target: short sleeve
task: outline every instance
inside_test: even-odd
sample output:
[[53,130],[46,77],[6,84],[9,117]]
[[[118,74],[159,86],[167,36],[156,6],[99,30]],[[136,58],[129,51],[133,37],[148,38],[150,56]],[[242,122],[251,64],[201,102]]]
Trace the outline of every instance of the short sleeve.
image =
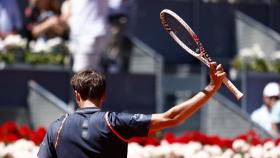
[[62,122],[62,121],[65,117],[66,116],[62,116],[51,124],[48,129],[43,141],[40,146],[38,154],[37,153],[38,158],[55,158],[57,157],[56,153],[55,148],[54,146],[57,133],[58,130]]
[[280,101],[278,101],[274,106],[272,110],[271,116],[272,120],[272,122],[276,123],[280,123]]
[[38,158],[54,158],[54,153],[55,151],[53,146],[52,135],[52,131],[51,127],[53,126],[50,126],[46,134],[42,143],[41,142],[40,148],[38,154],[37,153]]
[[133,137],[144,137],[148,136],[150,125],[151,119],[151,115],[141,114],[137,114],[121,113],[109,112],[108,114],[108,118],[109,122],[114,130],[121,136],[126,139],[129,139]]

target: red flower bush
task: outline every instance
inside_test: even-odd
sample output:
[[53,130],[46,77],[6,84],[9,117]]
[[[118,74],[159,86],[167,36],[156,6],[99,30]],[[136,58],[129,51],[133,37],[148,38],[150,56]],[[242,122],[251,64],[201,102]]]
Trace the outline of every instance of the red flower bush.
[[16,141],[19,139],[26,139],[32,141],[37,145],[39,145],[43,140],[44,136],[46,133],[46,129],[41,127],[42,128],[39,128],[34,131],[30,129],[27,125],[25,125],[18,127],[16,123],[14,122],[9,121],[4,123],[0,126],[0,142],[9,143],[11,143]]
[[[136,142],[141,145],[145,146],[146,145],[153,145],[155,146],[160,145],[161,140],[164,140],[171,144],[174,143],[188,143],[192,141],[199,142],[204,145],[217,145],[223,149],[228,148],[232,148],[232,144],[236,139],[241,139],[254,146],[257,145],[266,143],[268,141],[273,141],[276,145],[280,144],[280,138],[273,140],[269,138],[261,139],[255,131],[251,130],[246,133],[240,135],[233,139],[227,138],[221,138],[220,136],[214,135],[210,136],[197,131],[190,132],[186,132],[179,136],[177,136],[173,133],[167,133],[164,135],[156,135],[151,137],[141,138],[134,138],[129,141]],[[0,142],[9,143],[17,141],[19,139],[26,139],[32,141],[38,146],[43,140],[46,133],[46,129],[42,127],[35,130],[30,129],[27,125],[19,126],[14,122],[4,122],[0,127]]]
[[162,135],[162,139],[156,137],[142,138],[135,138],[130,141],[135,142],[136,142],[143,146],[148,145],[155,145],[155,146],[159,145],[161,140],[164,140],[171,144],[174,143],[188,143],[192,141],[199,142],[204,145],[217,145],[223,149],[230,148],[232,148],[232,145],[235,140],[240,139],[241,139],[254,146],[257,145],[266,143],[268,141],[274,141],[275,145],[278,145],[280,142],[280,138],[273,140],[270,138],[261,139],[259,135],[253,130],[251,130],[246,133],[240,135],[234,138],[221,138],[220,136],[214,135],[212,136],[204,134],[198,131],[188,132],[186,132],[179,136],[175,136],[175,134],[173,133],[166,133],[163,137]]

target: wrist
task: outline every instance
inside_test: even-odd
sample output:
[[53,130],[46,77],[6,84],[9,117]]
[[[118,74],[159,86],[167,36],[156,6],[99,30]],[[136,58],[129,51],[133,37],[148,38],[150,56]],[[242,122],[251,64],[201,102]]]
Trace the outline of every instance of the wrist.
[[215,93],[218,89],[218,87],[212,84],[210,84],[206,86],[203,90],[203,91],[205,94],[209,94],[210,92],[210,94]]

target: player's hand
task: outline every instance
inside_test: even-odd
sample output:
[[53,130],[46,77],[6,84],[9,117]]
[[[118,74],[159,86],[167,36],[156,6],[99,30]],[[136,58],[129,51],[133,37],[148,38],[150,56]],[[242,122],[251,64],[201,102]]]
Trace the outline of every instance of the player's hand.
[[210,85],[213,86],[214,89],[219,89],[222,83],[224,78],[225,78],[226,74],[223,69],[222,65],[221,64],[217,65],[216,62],[211,62],[210,65]]

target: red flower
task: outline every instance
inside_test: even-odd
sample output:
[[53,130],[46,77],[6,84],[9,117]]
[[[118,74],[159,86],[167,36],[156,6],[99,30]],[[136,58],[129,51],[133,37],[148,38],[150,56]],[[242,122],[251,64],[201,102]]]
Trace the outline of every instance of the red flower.
[[160,145],[160,141],[156,138],[152,137],[151,138],[147,138],[145,145],[152,145],[156,146]]
[[42,142],[44,137],[46,133],[46,129],[41,127],[42,128],[38,128],[36,131],[32,131],[27,125],[22,126],[19,128],[17,128],[17,126],[15,122],[10,121],[2,124],[2,126],[0,126],[0,141],[7,143],[10,143],[22,138],[33,141],[34,143],[38,145]]
[[176,139],[174,134],[170,132],[168,133],[166,133],[164,137],[164,138],[167,142],[171,144],[174,143],[175,143],[175,139]]
[[143,146],[148,145],[152,145],[156,146],[160,144],[160,142],[157,138],[153,137],[132,137],[134,138],[130,139],[130,142],[135,142]]
[[232,148],[232,145],[233,141],[234,140],[230,139],[224,138],[226,139],[221,139],[217,145],[221,147],[222,148]]
[[35,144],[39,145],[43,140],[46,133],[46,129],[42,127],[41,127],[36,130],[36,131],[31,133],[31,138],[30,138]]
[[0,134],[3,135],[13,133],[13,134],[17,134],[17,127],[16,123],[12,121],[8,121],[8,122],[3,123],[1,127],[1,133]]
[[186,132],[180,136],[176,139],[176,142],[181,143],[186,143],[190,142],[191,138],[190,137],[190,133]]
[[19,139],[17,135],[13,134],[8,134],[2,137],[2,141],[6,143],[11,143],[17,141]]
[[190,136],[191,136],[191,141],[197,141],[203,144],[207,144],[206,135],[203,134],[198,131],[193,131],[195,132],[192,132]]
[[22,126],[18,129],[19,136],[22,138],[28,139],[28,141],[31,137],[32,132],[30,128],[26,125]]
[[280,137],[275,140],[275,145],[280,145]]
[[234,139],[241,139],[247,141],[247,135],[246,134],[242,134],[237,137]]

